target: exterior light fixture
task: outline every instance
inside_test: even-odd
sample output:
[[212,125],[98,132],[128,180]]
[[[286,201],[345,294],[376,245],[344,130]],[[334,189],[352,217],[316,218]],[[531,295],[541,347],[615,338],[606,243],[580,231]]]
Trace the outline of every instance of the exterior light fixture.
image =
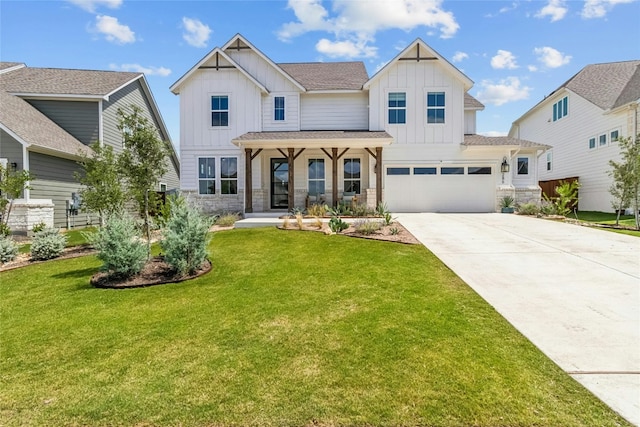
[[508,162],[506,157],[504,157],[501,166],[501,172],[504,173],[508,173],[510,170],[510,166]]

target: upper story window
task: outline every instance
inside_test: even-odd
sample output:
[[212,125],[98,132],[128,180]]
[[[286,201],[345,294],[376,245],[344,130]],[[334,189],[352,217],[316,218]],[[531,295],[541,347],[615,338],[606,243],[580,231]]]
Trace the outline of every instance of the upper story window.
[[284,121],[285,119],[285,97],[278,96],[274,98],[274,120],[277,121]]
[[619,131],[617,130],[615,130],[610,132],[610,141],[613,142],[618,140],[619,138]]
[[432,124],[445,123],[445,92],[427,92],[427,123]]
[[390,92],[388,95],[388,124],[406,124],[406,92]]
[[553,104],[553,120],[554,122],[564,117],[568,114],[568,97],[564,97],[559,101],[557,103]]
[[602,146],[606,146],[607,144],[607,134],[601,134],[599,137],[599,143],[598,143],[600,147]]
[[525,157],[518,157],[517,160],[517,174],[520,175],[528,175],[529,173],[529,158]]
[[198,168],[199,190],[199,194],[215,194],[215,157],[209,157],[207,158],[198,158]]
[[229,101],[228,96],[224,95],[215,95],[211,97],[211,126],[216,127],[227,127],[229,122]]

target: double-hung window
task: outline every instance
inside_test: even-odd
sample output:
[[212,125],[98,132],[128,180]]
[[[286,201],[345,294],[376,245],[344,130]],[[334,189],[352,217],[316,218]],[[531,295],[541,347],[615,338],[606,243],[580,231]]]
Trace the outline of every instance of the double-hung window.
[[599,147],[606,146],[607,144],[607,134],[601,134],[599,137],[599,144],[598,142]]
[[205,158],[198,158],[198,170],[199,190],[199,194],[215,194],[215,158],[211,157]]
[[228,96],[224,95],[215,95],[211,97],[211,127],[227,127],[229,124],[229,101]]
[[390,92],[388,95],[388,124],[406,124],[406,92]]
[[355,192],[356,194],[360,194],[361,186],[361,168],[360,159],[356,158],[349,159],[344,159],[344,192]]
[[222,194],[237,194],[237,184],[238,178],[237,161],[237,157],[222,157],[220,160],[221,193]]
[[276,96],[278,97],[274,97],[274,120],[277,121],[284,121],[285,119],[285,97],[281,96]]
[[553,105],[553,120],[554,122],[564,117],[568,114],[568,96],[567,98],[566,96]]
[[308,193],[313,196],[325,193],[325,164],[324,159],[308,159]]
[[427,123],[432,124],[440,124],[445,123],[445,92],[427,92]]
[[553,156],[551,151],[548,151],[546,155],[546,170],[548,171],[552,171],[552,158]]

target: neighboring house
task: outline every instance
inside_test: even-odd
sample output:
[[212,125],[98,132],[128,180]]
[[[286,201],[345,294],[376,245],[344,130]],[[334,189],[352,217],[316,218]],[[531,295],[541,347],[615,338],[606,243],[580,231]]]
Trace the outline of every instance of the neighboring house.
[[179,188],[179,161],[144,75],[140,73],[39,68],[28,67],[21,63],[1,62],[0,67],[0,159],[10,167],[31,171],[36,179],[29,184],[32,188],[24,191],[24,199],[17,202],[18,208],[10,215],[16,229],[28,230],[41,219],[37,213],[41,208],[53,205],[52,226],[61,227],[72,225],[85,225],[89,217],[69,210],[68,206],[78,202],[77,194],[80,186],[74,177],[74,172],[82,170],[77,163],[81,154],[90,153],[89,144],[97,141],[113,147],[116,153],[122,152],[122,135],[118,128],[117,109],[128,110],[131,105],[138,105],[159,131],[161,139],[167,142],[172,154],[167,160],[168,171],[158,184],[157,191]]
[[[547,146],[505,137],[492,138],[476,135],[476,112],[485,107],[467,93],[473,84],[471,80],[418,38],[370,79],[362,62],[276,64],[238,33],[221,48],[215,48],[180,78],[170,89],[180,97],[181,190],[199,200],[210,211],[264,212],[304,207],[311,200],[322,199],[332,206],[353,192],[358,202],[373,207],[384,201],[391,211],[492,212],[497,210],[500,198],[505,195],[517,196],[520,200],[539,199],[535,162]],[[502,162],[511,166],[511,173],[501,174]],[[518,175],[518,158],[523,164]]]
[[538,166],[538,175],[541,182],[577,177],[580,183],[579,196],[579,209],[586,211],[613,211],[609,190],[612,180],[608,173],[611,168],[608,161],[620,159],[619,144],[615,141],[621,137],[632,137],[638,134],[640,127],[638,108],[640,97],[640,60],[588,65],[513,123],[509,136],[523,138],[552,146]]

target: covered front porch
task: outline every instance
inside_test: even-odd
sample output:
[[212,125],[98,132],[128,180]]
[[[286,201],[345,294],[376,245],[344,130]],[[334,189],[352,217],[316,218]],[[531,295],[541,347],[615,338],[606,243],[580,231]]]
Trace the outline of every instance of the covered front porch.
[[382,149],[393,142],[393,138],[385,131],[295,131],[291,132],[249,132],[231,141],[243,151],[245,160],[244,195],[244,213],[250,213],[304,208],[310,203],[325,203],[334,207],[347,194],[353,193],[358,202],[374,207],[382,201]]

